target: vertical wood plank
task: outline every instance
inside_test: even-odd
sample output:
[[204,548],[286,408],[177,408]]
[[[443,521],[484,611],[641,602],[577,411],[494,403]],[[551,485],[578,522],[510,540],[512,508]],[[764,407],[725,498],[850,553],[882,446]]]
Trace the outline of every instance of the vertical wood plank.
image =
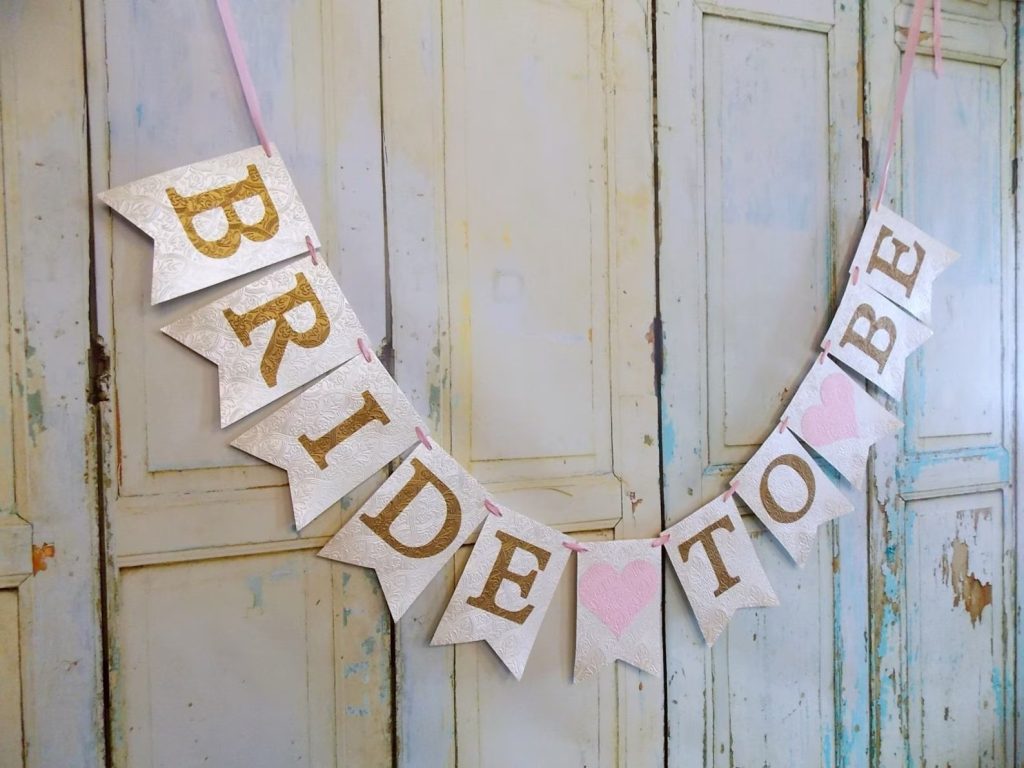
[[4,3],[0,10],[0,91],[3,166],[4,252],[10,279],[9,311],[12,332],[12,370],[14,391],[15,498],[18,514],[32,524],[36,543],[53,543],[56,557],[21,590],[19,604],[27,766],[38,768],[49,766],[93,766],[102,763],[104,750],[99,622],[99,594],[93,412],[89,404],[89,206],[81,6],[70,0]]

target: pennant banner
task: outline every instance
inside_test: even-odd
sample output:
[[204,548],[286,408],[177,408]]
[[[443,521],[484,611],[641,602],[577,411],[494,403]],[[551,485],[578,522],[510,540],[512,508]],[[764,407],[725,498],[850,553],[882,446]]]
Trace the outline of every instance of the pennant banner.
[[484,526],[432,640],[432,646],[485,640],[517,680],[521,679],[539,629],[570,554],[563,544],[571,541],[558,531],[504,507],[499,507],[501,516],[490,516]]
[[691,514],[667,530],[669,540],[666,546],[669,558],[686,594],[708,646],[712,645],[727,625],[735,611],[741,608],[767,607],[779,605],[779,601],[754,550],[752,542],[732,498],[724,498],[720,496]]
[[218,365],[221,427],[227,426],[358,354],[358,340],[366,334],[326,264],[320,260],[316,265],[307,257],[280,269],[166,326],[163,332]]
[[855,273],[867,285],[899,305],[925,323],[930,323],[933,283],[937,276],[959,257],[957,253],[928,235],[886,207],[881,206],[871,212],[851,266],[851,273]]
[[788,427],[823,457],[858,489],[865,488],[867,460],[871,446],[882,438],[896,433],[902,426],[902,422],[880,405],[826,355],[813,364],[783,415]]
[[662,676],[662,583],[661,568],[662,548],[658,540],[625,540],[586,544],[587,549],[578,553],[577,588],[576,646],[574,682],[590,678],[602,667],[618,659],[658,676]]
[[[421,420],[382,364],[362,347],[363,329],[329,270],[313,257],[281,268],[165,327],[164,332],[218,365],[223,427],[326,373],[324,377],[234,440],[231,444],[287,471],[298,530],[419,440],[420,444],[320,552],[323,557],[375,568],[393,616],[398,619],[486,517],[486,521],[432,640],[435,645],[485,640],[519,680],[572,549],[578,550],[576,680],[587,678],[617,659],[654,674],[662,674],[660,557],[663,541],[708,645],[713,645],[737,609],[776,606],[779,601],[758,558],[732,496],[737,492],[800,566],[811,556],[819,526],[853,509],[797,437],[862,489],[870,446],[902,426],[824,353],[808,373],[776,429],[732,481],[731,490],[683,519],[656,539],[577,544],[556,530],[489,501],[485,491],[451,456],[425,439]],[[154,239],[152,303],[159,303],[294,257],[320,245],[304,207],[277,150],[267,138],[251,76],[227,0],[217,4],[253,123],[263,145],[174,169],[99,194],[102,200]],[[933,282],[959,256],[889,209],[875,205],[851,265],[851,279],[821,346],[826,352],[897,399],[902,395],[907,357],[929,337]],[[921,27],[924,0],[915,0],[878,194],[883,199]],[[935,0],[936,43],[940,4]]]
[[862,283],[855,285],[851,281],[847,286],[845,293],[823,343],[828,345],[830,354],[873,382],[898,401],[902,396],[906,357],[931,336],[931,330],[883,296]]
[[734,479],[737,496],[743,499],[799,566],[803,566],[814,549],[818,526],[852,511],[853,505],[830,481],[811,456],[787,429],[774,431]]
[[351,519],[319,552],[322,557],[372,568],[376,571],[392,616],[398,620],[487,515],[484,503],[488,496],[481,485],[438,445],[431,443],[429,447],[420,444]]
[[306,236],[310,237],[315,248],[321,246],[304,206],[276,147],[271,146],[271,157],[260,146],[164,172],[100,193],[103,201],[154,239],[152,303],[156,304],[230,279],[307,251]]
[[416,428],[424,427],[415,411],[376,356],[369,361],[359,355],[303,392],[267,418],[237,437],[231,445],[287,470],[296,528],[303,528],[346,494],[416,442]]

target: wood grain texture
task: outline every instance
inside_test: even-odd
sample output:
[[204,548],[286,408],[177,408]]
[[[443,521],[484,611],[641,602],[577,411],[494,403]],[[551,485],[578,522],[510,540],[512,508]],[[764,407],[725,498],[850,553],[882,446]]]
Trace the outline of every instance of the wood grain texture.
[[0,10],[0,166],[2,170],[3,205],[0,261],[6,262],[0,358],[10,354],[3,386],[11,386],[10,407],[0,431],[0,460],[13,454],[13,505],[10,485],[0,492],[0,515],[15,515],[29,525],[35,544],[53,544],[55,555],[41,572],[29,580],[24,548],[30,540],[24,527],[18,537],[15,578],[4,586],[22,582],[16,594],[17,628],[11,628],[13,592],[5,592],[4,643],[18,637],[20,648],[3,652],[20,663],[23,744],[7,745],[31,767],[101,765],[103,758],[103,729],[94,414],[89,402],[89,193],[81,10],[79,2],[6,2]]

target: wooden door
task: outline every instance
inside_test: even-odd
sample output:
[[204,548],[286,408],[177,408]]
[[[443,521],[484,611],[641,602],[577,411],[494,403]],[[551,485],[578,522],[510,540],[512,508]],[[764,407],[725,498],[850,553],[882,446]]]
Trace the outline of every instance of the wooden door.
[[49,1],[0,3],[0,767],[37,768],[95,766],[103,763],[103,684],[101,647],[95,418],[89,375],[102,369],[102,357],[90,356],[89,297],[89,207],[81,14],[79,3]]
[[[866,495],[844,484],[856,510],[821,532],[818,558],[800,572],[756,522],[749,523],[782,607],[741,613],[713,650],[707,652],[674,584],[666,598],[669,749],[670,765],[1006,765],[1013,761],[1015,560],[1012,483],[1016,458],[1014,161],[1014,14],[1011,2],[944,2],[946,71],[940,80],[931,75],[931,24],[927,21],[887,203],[965,255],[937,284],[933,339],[910,361],[905,397],[899,405],[879,395],[907,424],[900,437],[878,446]],[[665,359],[662,380],[662,444],[666,516],[671,523],[715,494],[767,434],[814,356],[860,231],[865,204],[885,142],[910,7],[885,0],[864,4],[809,0],[694,3],[682,0],[663,7],[658,26],[658,89],[661,233],[660,266]]]
[[[250,276],[153,308],[148,301],[153,246],[148,238],[101,207],[96,210],[96,328],[111,353],[111,393],[103,411],[108,557],[112,752],[115,764],[124,766],[245,765],[385,765],[391,758],[391,626],[372,572],[330,564],[314,554],[342,524],[340,504],[298,534],[293,526],[285,474],[229,447],[229,441],[266,412],[219,430],[216,368],[159,332],[161,326],[249,280]],[[325,256],[378,347],[386,334],[376,9],[365,3],[269,2],[238,4],[238,21],[274,140],[282,153],[324,244]],[[224,154],[255,143],[214,3],[88,3],[86,31],[94,189],[100,190],[192,161]],[[367,487],[346,503],[366,497]]]
[[[382,2],[382,79],[392,332],[397,379],[460,460],[506,504],[585,539],[658,535],[660,518],[652,324],[655,316],[653,185],[652,32],[646,4],[611,0],[527,0],[511,3],[387,1]],[[426,645],[450,592],[454,570],[427,592],[401,622],[397,638],[397,738],[404,765],[463,765],[654,765],[663,758],[660,682],[621,665],[584,684],[571,686],[574,587],[572,569],[563,579],[521,683],[513,683],[488,649],[478,644],[440,651]],[[454,687],[454,698],[433,695]]]
[[[650,16],[634,3],[566,0],[502,4],[425,3],[390,0],[377,9],[364,3],[248,3],[236,11],[271,129],[323,240],[325,255],[385,359],[436,434],[506,504],[583,538],[656,535],[660,529],[656,395],[650,331],[655,314]],[[240,764],[389,765],[494,765],[659,762],[663,751],[661,686],[632,669],[611,667],[589,684],[571,687],[574,578],[566,573],[521,684],[515,684],[487,647],[430,648],[429,639],[452,588],[453,566],[393,630],[373,573],[318,560],[314,553],[376,484],[372,482],[297,535],[292,525],[284,474],[227,447],[259,414],[220,431],[215,368],[158,333],[161,326],[251,277],[151,308],[147,300],[151,246],[145,236],[99,209],[96,220],[98,331],[111,350],[111,396],[103,411],[109,542],[112,749],[116,765]],[[254,143],[213,4],[122,4],[86,3],[94,188],[104,188]]]
[[[901,436],[878,449],[871,497],[870,595],[872,757],[882,765],[897,763],[1002,766],[1014,763],[1015,562],[1017,558],[1014,481],[1019,387],[1016,377],[1017,277],[1014,225],[1016,134],[1015,12],[1013,2],[943,2],[942,44],[945,62],[942,78],[932,76],[931,19],[926,20],[898,152],[888,190],[889,204],[963,255],[936,285],[932,339],[910,360],[904,401],[896,411],[907,425]],[[897,56],[904,45],[910,7],[870,1],[866,6],[867,122],[876,157],[887,129]]]

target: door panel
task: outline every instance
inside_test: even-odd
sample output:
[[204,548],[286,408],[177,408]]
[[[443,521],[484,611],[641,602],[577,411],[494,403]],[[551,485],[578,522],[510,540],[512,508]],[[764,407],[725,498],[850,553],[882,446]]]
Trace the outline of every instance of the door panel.
[[[681,0],[659,13],[658,65],[661,240],[660,281],[664,352],[662,378],[662,449],[667,523],[672,524],[718,494],[771,430],[809,364],[833,309],[840,272],[857,241],[862,203],[858,58],[859,18],[858,4],[822,2],[758,3],[697,3]],[[667,699],[671,765],[857,765],[867,748],[862,726],[868,708],[863,678],[866,592],[863,575],[864,499],[854,514],[823,530],[809,565],[800,571],[762,528],[748,517],[757,550],[782,600],[781,608],[740,612],[712,651],[707,650],[677,584],[669,578],[666,597]]]
[[[160,326],[251,280],[252,275],[152,308],[147,298],[153,247],[146,236],[98,207],[96,233],[98,330],[112,353],[112,399],[104,409],[106,471],[111,479],[106,498],[110,540],[112,743],[116,765],[147,766],[211,763],[226,765],[255,760],[263,764],[384,765],[391,758],[391,630],[384,601],[371,574],[316,559],[315,552],[373,486],[372,481],[297,535],[284,474],[227,446],[232,436],[268,414],[268,408],[225,430],[217,429],[218,392],[216,367],[159,333]],[[377,10],[363,3],[264,2],[235,8],[271,137],[283,155],[324,244],[323,257],[332,267],[377,347],[386,333]],[[131,4],[87,2],[94,188],[103,189],[185,163],[237,150],[256,143],[213,3]]]
[[[651,30],[646,6],[614,0],[530,0],[520,3],[424,3],[390,0],[382,4],[382,67],[386,186],[395,368],[399,382],[454,452],[503,503],[564,530],[619,537],[656,535],[660,529],[656,402],[651,329],[655,314],[651,61]],[[493,765],[564,759],[599,765],[654,764],[662,759],[661,686],[627,667],[609,668],[591,685],[570,687],[573,631],[570,574],[566,573],[523,678],[513,690],[505,670],[486,647],[466,644],[451,650],[426,648],[457,571],[450,568],[401,621],[397,640],[399,760],[408,765],[455,765]],[[443,698],[417,698],[417,690],[454,689],[452,709]],[[516,718],[498,717],[497,710],[519,712]]]
[[[889,187],[889,205],[962,254],[935,286],[932,340],[909,361],[904,401],[896,409],[907,425],[901,437],[879,445],[874,470],[871,547],[872,703],[873,756],[880,763],[896,762],[1006,765],[1013,761],[1013,708],[1011,698],[1014,650],[1015,495],[1010,482],[1014,464],[1015,308],[1012,170],[1015,154],[1015,74],[1012,42],[1015,19],[1013,3],[943,3],[943,77],[933,77],[928,14]],[[909,6],[873,1],[866,8],[868,115],[874,158],[880,153],[888,128],[897,59],[905,43]]]
[[101,650],[95,411],[90,401],[100,394],[90,390],[90,370],[102,365],[102,355],[90,356],[89,201],[81,4],[64,0],[22,1],[0,3],[0,767],[98,766],[103,762],[103,683]]

